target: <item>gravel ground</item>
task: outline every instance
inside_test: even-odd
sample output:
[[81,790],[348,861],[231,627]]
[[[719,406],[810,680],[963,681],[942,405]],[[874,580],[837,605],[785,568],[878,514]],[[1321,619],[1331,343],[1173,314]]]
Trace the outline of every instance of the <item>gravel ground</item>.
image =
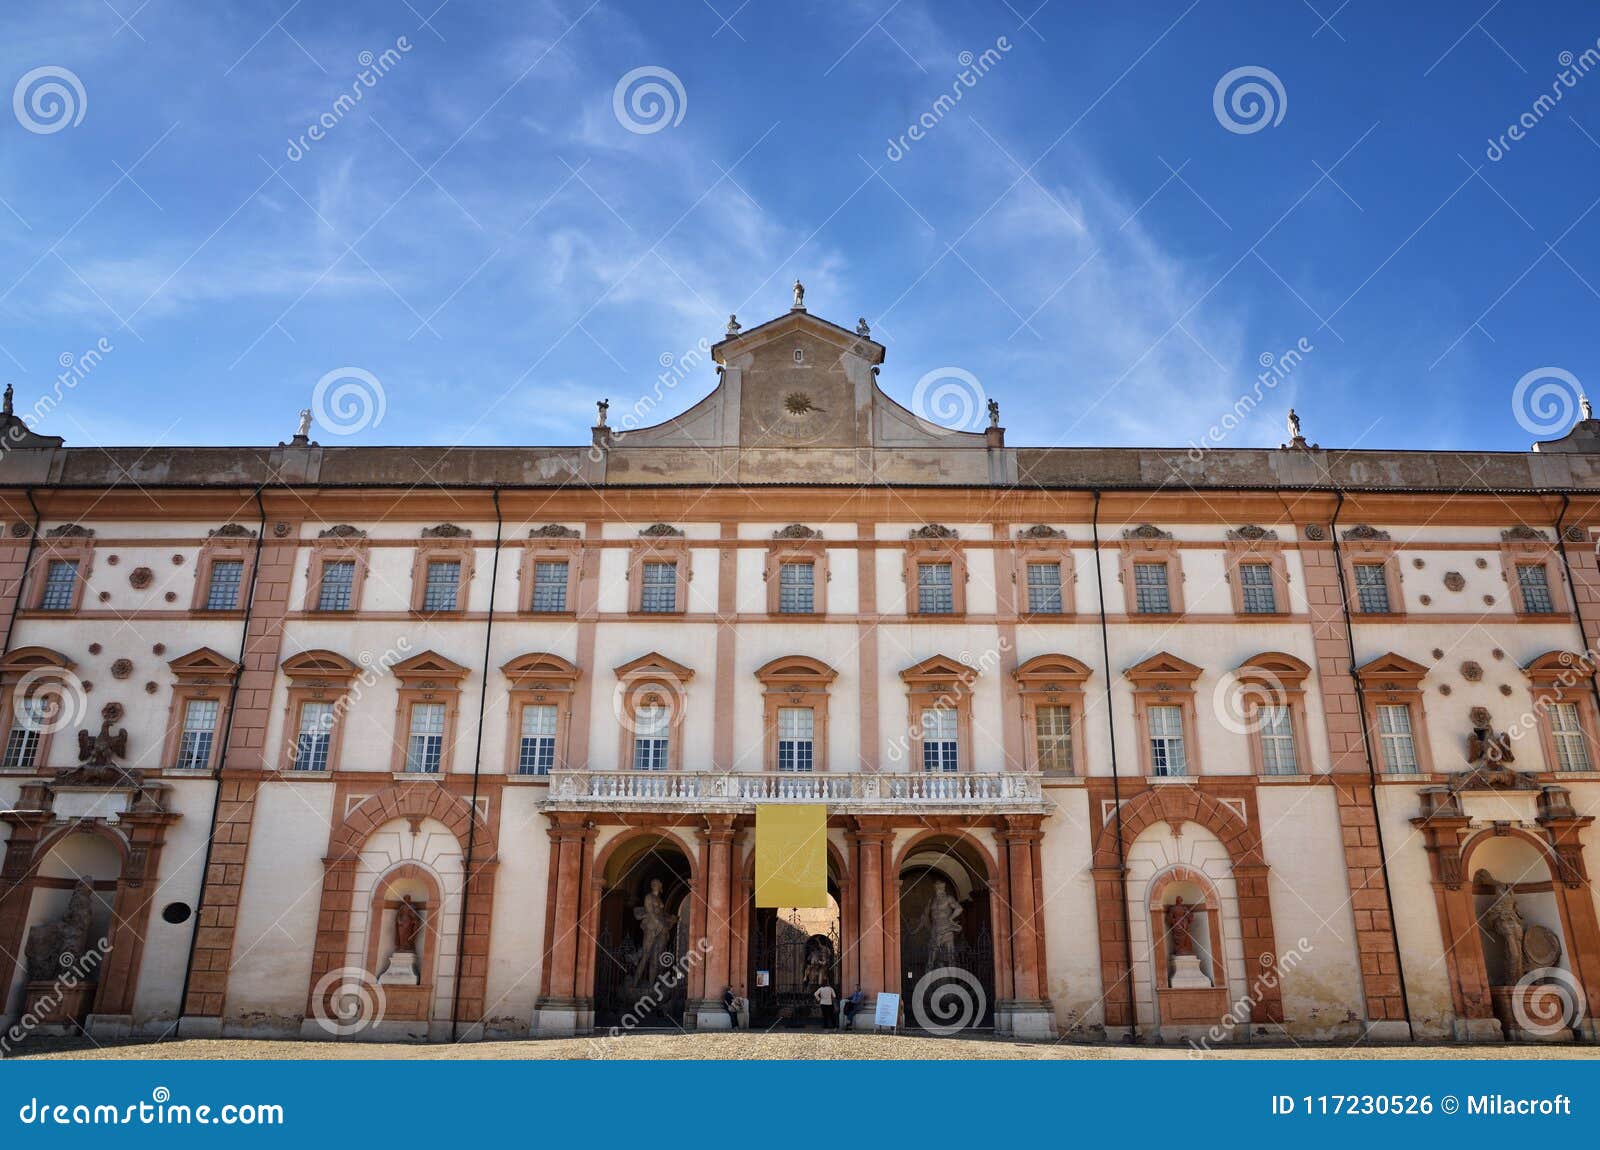
[[[918,1060],[1011,1059],[1039,1060],[1182,1059],[1192,1056],[1188,1049],[1016,1042],[992,1039],[952,1039],[883,1035],[726,1033],[718,1034],[633,1034],[614,1039],[555,1039],[434,1045],[391,1043],[277,1041],[232,1039],[108,1044],[97,1047],[60,1040],[37,1040],[17,1057],[48,1059],[232,1060],[316,1059],[511,1060],[582,1059],[719,1059],[723,1060],[838,1059],[901,1059]],[[1586,1046],[1534,1045],[1438,1046],[1262,1047],[1216,1052],[1208,1057],[1239,1059],[1592,1059],[1600,1058],[1600,1048]]]

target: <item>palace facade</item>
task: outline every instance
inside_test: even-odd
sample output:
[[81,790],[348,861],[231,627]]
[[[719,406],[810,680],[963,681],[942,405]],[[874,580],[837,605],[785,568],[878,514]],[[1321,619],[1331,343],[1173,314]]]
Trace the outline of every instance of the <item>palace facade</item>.
[[[299,435],[275,448],[74,448],[29,432],[8,406],[0,471],[0,1010],[7,1033],[81,1024],[92,1034],[488,1037],[729,1026],[722,987],[745,996],[756,1027],[805,1021],[820,981],[866,1000],[899,993],[905,1025],[1051,1038],[1206,1041],[1600,1038],[1600,928],[1591,869],[1600,866],[1600,711],[1592,661],[1600,624],[1600,420],[1527,453],[1320,450],[1297,435],[1282,450],[1040,448],[1009,445],[996,411],[984,432],[948,431],[893,403],[876,384],[884,346],[797,308],[715,344],[716,389],[679,418],[639,427],[652,402],[602,415],[589,445],[549,448],[335,447]],[[755,906],[755,819],[763,803],[826,806],[827,907]]]

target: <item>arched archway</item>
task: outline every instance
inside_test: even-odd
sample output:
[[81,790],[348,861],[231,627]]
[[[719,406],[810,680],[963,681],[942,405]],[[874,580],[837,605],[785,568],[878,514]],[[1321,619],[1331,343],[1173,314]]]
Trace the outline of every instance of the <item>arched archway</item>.
[[601,889],[594,924],[595,1025],[605,1027],[681,1027],[686,1025],[688,978],[692,965],[698,962],[692,931],[694,869],[689,852],[676,836],[647,830],[612,842],[595,860]]
[[914,839],[900,853],[898,864],[898,940],[900,983],[906,1026],[942,1033],[993,1026],[996,1001],[996,946],[995,915],[1000,912],[991,893],[996,873],[987,851],[966,836],[933,832]]
[[827,906],[811,908],[757,908],[754,897],[755,855],[751,850],[745,865],[746,914],[749,926],[743,987],[750,1004],[750,1027],[758,1029],[779,1025],[799,1027],[817,1022],[824,1017],[814,995],[825,982],[842,998],[849,994],[846,953],[854,944],[847,931],[850,895],[844,859],[830,841],[827,850]]

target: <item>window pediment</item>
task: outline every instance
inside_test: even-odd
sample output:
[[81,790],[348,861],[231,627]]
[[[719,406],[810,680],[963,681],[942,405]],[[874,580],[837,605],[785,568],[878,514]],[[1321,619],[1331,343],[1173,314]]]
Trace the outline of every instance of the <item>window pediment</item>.
[[1125,676],[1140,686],[1158,686],[1164,683],[1178,682],[1191,685],[1203,673],[1201,668],[1169,653],[1163,652],[1151,656],[1124,671]]

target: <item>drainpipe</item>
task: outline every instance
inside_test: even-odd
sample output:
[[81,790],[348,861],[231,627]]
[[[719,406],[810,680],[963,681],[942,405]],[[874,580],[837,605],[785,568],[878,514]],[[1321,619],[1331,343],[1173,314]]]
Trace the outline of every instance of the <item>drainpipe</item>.
[[1101,494],[1095,489],[1092,522],[1099,618],[1105,679],[1105,698],[1113,784],[1115,840],[1120,893],[1119,898],[1124,929],[1124,953],[1129,994],[1129,1041],[1138,1041],[1136,1006],[1133,988],[1133,956],[1131,938],[1131,922],[1126,885],[1126,866],[1121,794],[1116,746],[1115,711],[1112,693],[1112,674],[1110,665],[1108,627],[1104,598],[1105,593],[1098,528],[1098,516]]
[[472,865],[474,860],[478,813],[477,802],[483,750],[483,728],[486,709],[486,696],[490,667],[492,634],[495,617],[495,597],[502,539],[503,519],[500,504],[500,489],[497,484],[491,491],[496,519],[495,545],[492,562],[488,617],[486,623],[470,807],[467,849],[463,869],[464,879],[451,1010],[451,1042],[457,1041],[461,998],[462,972],[466,957],[465,948],[469,916],[467,912],[468,891],[473,878]]
[[1349,663],[1349,672],[1357,695],[1364,754],[1368,769],[1369,798],[1372,805],[1380,855],[1380,868],[1384,878],[1386,903],[1391,925],[1390,930],[1395,949],[1397,974],[1404,1018],[1411,1038],[1415,1039],[1403,960],[1401,956],[1391,877],[1377,797],[1375,759],[1363,685],[1357,671],[1356,656],[1353,638],[1353,624],[1338,532],[1338,519],[1345,501],[1344,493],[1336,488],[1337,502],[1330,526]]
[[42,520],[42,514],[34,498],[34,488],[30,486],[24,492],[33,514],[33,521],[23,567],[12,603],[4,643],[0,647],[0,653],[10,653],[16,621],[28,576],[36,550],[39,526]]
[[193,921],[178,1008],[178,1019],[173,1023],[172,1037],[179,1037],[190,987],[201,916],[216,835],[220,804],[222,773],[226,763],[236,710],[235,706],[244,667],[262,546],[264,542],[266,517],[261,486],[254,493],[258,514],[258,527],[251,565],[250,594],[245,603],[238,660],[239,667],[229,688],[227,712],[221,744],[217,756],[217,765],[212,774],[214,785],[208,832],[201,872],[201,882],[193,914]]
[[[1570,598],[1580,634],[1579,649],[1585,659],[1592,665],[1594,661],[1588,640],[1586,626],[1570,563],[1564,545],[1563,533],[1565,517],[1570,507],[1570,496],[1563,494],[1561,510],[1555,525],[1557,552],[1560,556]],[[1588,678],[1591,692],[1596,702],[1597,712],[1600,712],[1600,683],[1592,673]]]

